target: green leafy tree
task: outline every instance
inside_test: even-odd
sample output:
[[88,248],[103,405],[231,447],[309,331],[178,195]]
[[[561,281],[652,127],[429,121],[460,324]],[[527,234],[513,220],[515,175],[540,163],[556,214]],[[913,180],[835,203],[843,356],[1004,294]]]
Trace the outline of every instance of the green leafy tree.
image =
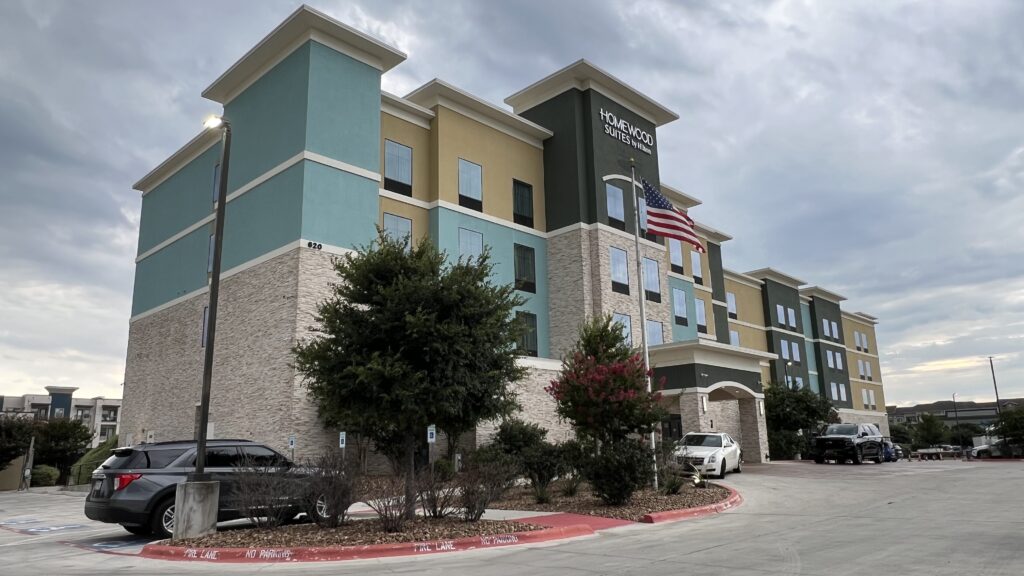
[[967,446],[972,446],[974,436],[980,436],[984,434],[984,428],[977,424],[973,423],[960,423],[950,427],[949,438],[952,444]]
[[893,442],[899,444],[909,444],[913,442],[911,428],[905,424],[897,423],[892,423],[890,426],[890,436]]
[[86,453],[94,435],[93,431],[80,421],[61,418],[36,422],[36,442],[34,456],[34,463],[51,465],[65,473],[69,471],[70,466],[77,460]]
[[407,241],[394,240],[379,230],[377,241],[357,254],[334,261],[339,281],[333,286],[331,296],[319,305],[312,336],[294,347],[295,366],[302,375],[326,425],[334,427],[349,424],[373,440],[379,449],[400,459],[406,480],[407,514],[414,514],[415,496],[414,454],[431,423],[454,435],[483,421],[507,415],[516,406],[511,384],[522,378],[525,369],[518,365],[516,344],[522,329],[513,316],[514,309],[523,303],[511,286],[492,283],[493,269],[488,251],[476,258],[447,263],[445,255],[426,239],[413,246]]
[[34,429],[34,425],[32,420],[20,416],[0,414],[0,470],[4,470],[13,461],[28,451]]
[[613,442],[625,439],[628,435],[650,433],[661,419],[664,411],[659,403],[661,396],[660,392],[648,392],[642,356],[628,346],[620,325],[613,322],[611,316],[594,317],[581,326],[578,343],[564,360],[560,374],[546,389],[555,400],[557,415],[571,422],[577,434],[603,442]]
[[949,438],[949,430],[942,421],[938,417],[931,414],[922,414],[919,422],[915,425],[913,429],[915,444],[922,447],[929,447],[943,444],[947,442]]
[[93,470],[99,467],[112,453],[115,448],[118,447],[118,437],[114,435],[87,452],[73,464],[70,472],[72,479],[72,483],[79,485],[88,483],[91,478]]
[[838,416],[832,404],[824,397],[807,388],[793,389],[783,385],[769,385],[764,388],[766,425],[769,435],[769,449],[772,458],[780,460],[793,458],[797,453],[806,453],[808,448],[808,437],[819,429],[823,424],[837,422]]
[[1021,447],[1024,447],[1024,409],[1018,408],[1013,409],[1003,409],[995,427],[995,434],[1004,439],[1014,453],[1020,451]]

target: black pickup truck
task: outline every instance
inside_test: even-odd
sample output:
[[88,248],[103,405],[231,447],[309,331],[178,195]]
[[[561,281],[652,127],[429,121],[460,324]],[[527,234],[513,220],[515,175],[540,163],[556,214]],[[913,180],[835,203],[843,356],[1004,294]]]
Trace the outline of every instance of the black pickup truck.
[[848,423],[846,424],[831,424],[814,440],[813,453],[814,461],[819,464],[823,463],[827,460],[834,460],[840,463],[850,460],[855,464],[860,464],[865,460],[872,460],[877,463],[882,463],[884,457],[883,446],[883,437],[877,426],[873,424],[862,424]]

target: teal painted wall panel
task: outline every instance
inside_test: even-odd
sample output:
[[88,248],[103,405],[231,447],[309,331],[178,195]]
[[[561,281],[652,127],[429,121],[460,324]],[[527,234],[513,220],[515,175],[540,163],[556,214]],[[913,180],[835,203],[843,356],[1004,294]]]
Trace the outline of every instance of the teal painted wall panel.
[[817,374],[809,374],[809,387],[812,392],[820,394],[821,392]]
[[[696,340],[698,337],[693,287],[692,283],[669,275],[668,280],[670,291],[670,297],[674,299],[674,294],[673,289],[679,289],[685,291],[687,306],[686,304],[688,322],[687,326],[678,325],[674,320],[674,313],[672,323],[672,342],[678,342]],[[673,308],[669,309],[671,314],[674,310],[674,300],[669,303]],[[706,311],[710,314],[711,311],[709,307]]]
[[380,71],[316,42],[311,42],[309,60],[308,125],[305,142],[306,149],[374,172],[380,172]]
[[301,233],[303,238],[326,244],[352,249],[367,245],[375,238],[379,212],[379,189],[376,182],[311,161],[304,161],[304,192],[302,206],[302,222]]
[[814,349],[814,344],[810,339],[814,337],[811,333],[813,325],[811,318],[810,308],[808,304],[801,302],[801,313],[805,339],[804,342],[804,355],[803,357],[809,371],[817,371],[816,356]]
[[226,212],[222,270],[226,271],[300,238],[300,230],[302,209],[303,165],[298,163],[228,203]]
[[133,316],[201,288],[207,284],[208,255],[210,227],[202,227],[137,263],[133,295],[132,312]]
[[228,190],[233,191],[302,151],[305,146],[307,118],[310,42],[293,52],[225,106],[225,116],[231,121],[233,137]]
[[431,210],[430,217],[431,236],[439,248],[447,252],[449,259],[453,260],[459,258],[459,228],[465,228],[482,234],[484,244],[490,247],[494,269],[494,279],[497,283],[509,284],[514,282],[514,243],[531,247],[535,250],[536,279],[537,293],[517,292],[527,301],[520,309],[537,315],[538,333],[538,353],[540,357],[550,357],[549,334],[549,305],[546,239],[486,220],[445,208],[439,207]]
[[221,147],[219,142],[142,197],[138,254],[142,253],[192,225],[213,212],[214,168],[219,160]]

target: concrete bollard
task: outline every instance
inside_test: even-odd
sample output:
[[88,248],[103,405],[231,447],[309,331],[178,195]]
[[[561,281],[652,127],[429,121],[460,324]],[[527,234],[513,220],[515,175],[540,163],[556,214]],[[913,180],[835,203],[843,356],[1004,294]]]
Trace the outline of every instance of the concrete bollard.
[[172,541],[199,537],[216,532],[216,528],[219,504],[219,482],[213,481],[202,481],[198,482],[182,482],[177,485],[176,494],[173,535]]

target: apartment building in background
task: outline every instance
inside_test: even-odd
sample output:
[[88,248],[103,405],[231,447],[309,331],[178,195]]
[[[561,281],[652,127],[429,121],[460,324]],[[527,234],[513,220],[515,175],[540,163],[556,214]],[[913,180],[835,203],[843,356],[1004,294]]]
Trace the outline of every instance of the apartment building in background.
[[[317,302],[325,297],[335,276],[331,262],[373,242],[377,225],[394,236],[432,241],[454,259],[490,248],[497,282],[512,283],[527,302],[515,312],[529,328],[519,344],[530,375],[516,386],[525,418],[542,424],[554,441],[569,437],[569,426],[559,421],[544,388],[560,369],[560,358],[573,345],[579,324],[595,314],[612,314],[636,345],[644,329],[669,413],[661,433],[671,439],[689,431],[722,430],[741,440],[747,462],[762,461],[767,453],[763,387],[786,381],[829,397],[848,421],[886,422],[873,317],[841,310],[842,297],[768,268],[741,274],[723,268],[722,246],[732,237],[698,221],[697,230],[707,252],[646,233],[641,203],[641,247],[636,252],[630,168],[693,216],[701,201],[660,180],[657,130],[679,116],[595,65],[582,59],[507,97],[503,108],[436,78],[402,97],[381,90],[381,76],[406,58],[400,51],[303,5],[207,88],[202,95],[221,105],[233,131],[209,434],[213,437],[252,438],[283,449],[295,435],[297,456],[312,454],[337,442],[337,432],[323,428],[298,374],[290,367],[290,349],[307,334]],[[220,141],[216,132],[202,132],[135,185],[143,199],[125,379],[125,441],[192,438],[198,413]],[[487,424],[465,439],[474,444],[485,442],[494,429]],[[638,297],[646,300],[647,322],[641,326]]]
[[109,399],[101,396],[90,398],[77,398],[72,396],[78,387],[46,386],[47,394],[30,394],[19,396],[0,396],[0,412],[11,413],[32,414],[34,418],[44,420],[65,418],[80,421],[92,431],[94,435],[90,446],[95,447],[110,437],[118,434],[119,430],[122,400],[118,399]]

